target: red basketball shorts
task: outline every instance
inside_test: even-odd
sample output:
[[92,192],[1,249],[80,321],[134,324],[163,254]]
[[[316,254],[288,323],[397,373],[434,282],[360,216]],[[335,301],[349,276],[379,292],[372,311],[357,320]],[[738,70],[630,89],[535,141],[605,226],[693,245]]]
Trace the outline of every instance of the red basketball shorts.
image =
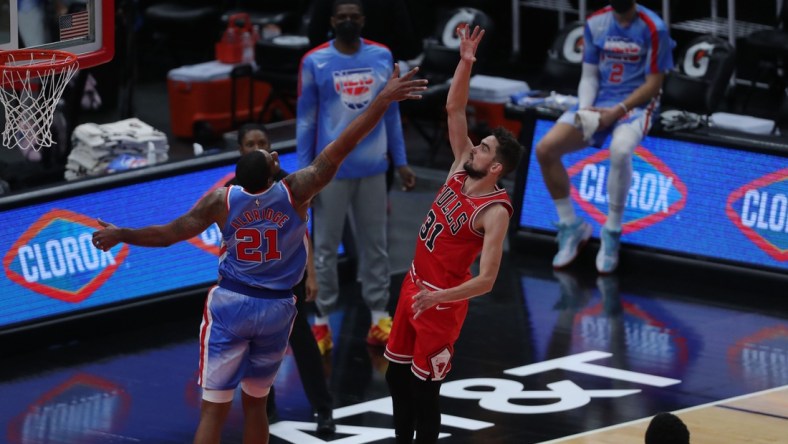
[[468,300],[438,304],[423,312],[417,319],[413,319],[412,299],[419,291],[413,280],[413,275],[410,271],[403,281],[388,343],[385,352],[385,357],[392,362],[402,364],[410,364],[414,375],[423,380],[443,380],[451,368],[451,362],[454,352],[454,344],[458,338],[468,310]]

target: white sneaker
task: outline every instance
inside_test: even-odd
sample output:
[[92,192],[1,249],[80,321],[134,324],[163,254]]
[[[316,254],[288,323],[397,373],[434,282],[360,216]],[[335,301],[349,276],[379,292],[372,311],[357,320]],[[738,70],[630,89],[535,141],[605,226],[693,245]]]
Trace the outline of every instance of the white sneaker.
[[570,264],[576,258],[580,248],[590,237],[592,232],[592,228],[588,223],[583,220],[578,218],[576,221],[568,224],[560,223],[554,224],[558,229],[557,240],[559,247],[558,253],[554,256],[553,263],[553,268],[562,268]]
[[601,243],[599,251],[596,257],[596,267],[599,273],[606,274],[612,273],[617,268],[619,260],[619,255],[621,231],[613,231],[603,226],[600,237]]

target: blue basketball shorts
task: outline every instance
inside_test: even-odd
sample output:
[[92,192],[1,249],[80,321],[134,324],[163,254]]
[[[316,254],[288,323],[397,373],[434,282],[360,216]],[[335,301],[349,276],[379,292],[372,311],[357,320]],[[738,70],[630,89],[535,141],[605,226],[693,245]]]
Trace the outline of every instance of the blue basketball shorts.
[[249,296],[216,286],[209,291],[204,310],[202,323],[200,329],[200,353],[198,382],[204,389],[215,390],[226,390],[235,389],[241,380],[248,381],[258,387],[271,387],[286,352],[288,342],[296,312],[295,297],[279,298],[265,298]]

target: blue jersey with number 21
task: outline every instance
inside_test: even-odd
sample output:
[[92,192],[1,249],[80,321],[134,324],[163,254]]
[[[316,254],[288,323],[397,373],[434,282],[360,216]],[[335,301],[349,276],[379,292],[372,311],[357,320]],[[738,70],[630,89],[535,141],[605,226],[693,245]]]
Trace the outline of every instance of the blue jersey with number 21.
[[249,193],[239,186],[228,186],[227,196],[228,216],[225,225],[222,229],[222,245],[220,254],[219,275],[251,286],[276,290],[289,290],[302,280],[306,262],[306,249],[305,244],[306,222],[300,218],[292,204],[292,196],[284,180],[275,182],[268,190],[255,194]]

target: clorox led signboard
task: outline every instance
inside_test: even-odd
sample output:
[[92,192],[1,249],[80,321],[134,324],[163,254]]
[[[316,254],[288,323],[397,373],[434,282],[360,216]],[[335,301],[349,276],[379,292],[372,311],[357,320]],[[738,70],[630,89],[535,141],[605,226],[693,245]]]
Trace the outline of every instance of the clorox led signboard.
[[[203,196],[224,185],[234,174],[234,165],[210,167],[197,171],[170,174],[166,177],[110,188],[106,187],[75,196],[65,194],[43,202],[0,211],[0,255],[3,259],[3,277],[0,281],[0,331],[7,328],[122,303],[156,297],[191,287],[207,286],[216,281],[221,234],[215,225],[193,239],[164,248],[149,248],[120,244],[105,253],[94,248],[91,241],[93,231],[99,228],[97,218],[120,226],[135,227],[165,223],[185,213]],[[279,155],[283,170],[295,171],[296,155],[292,152]]]
[[[788,157],[666,138],[647,136],[636,149],[633,158],[633,176],[624,214],[622,244],[656,249],[664,252],[744,266],[788,272]],[[607,177],[609,173],[609,153],[607,149],[587,148],[565,156],[563,160],[570,178],[571,196],[579,215],[592,222],[597,236],[607,214]],[[554,233],[557,214],[551,198],[544,184],[539,164],[532,149],[528,160],[519,225],[521,231]],[[532,147],[543,137],[554,123],[548,120],[536,120]]]

